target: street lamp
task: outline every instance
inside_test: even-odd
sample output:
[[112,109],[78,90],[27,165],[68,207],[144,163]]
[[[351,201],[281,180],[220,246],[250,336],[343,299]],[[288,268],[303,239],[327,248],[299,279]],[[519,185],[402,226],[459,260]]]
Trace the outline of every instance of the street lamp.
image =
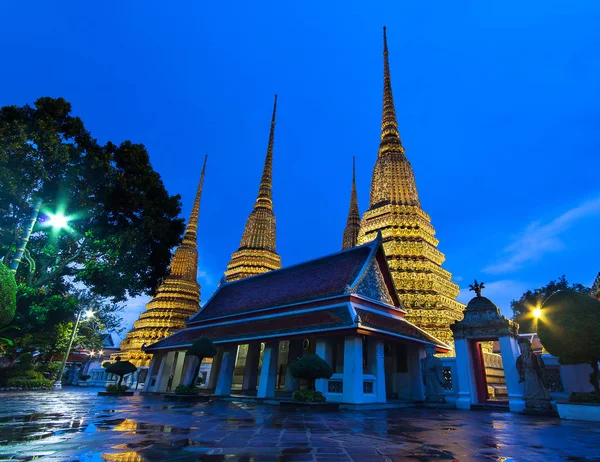
[[[34,202],[32,213],[30,219],[21,236],[19,244],[11,261],[9,267],[9,268],[15,275],[22,258],[26,247],[38,217],[42,204],[41,198],[37,198]],[[56,231],[64,228],[68,228],[69,217],[67,217],[60,211],[54,214],[48,213],[49,219],[46,226],[51,226]]]
[[73,341],[78,329],[79,324],[82,314],[83,314],[85,318],[93,317],[94,315],[93,311],[89,309],[84,312],[82,308],[78,313],[75,324],[72,331],[66,353],[63,358],[57,379],[52,388],[58,389],[62,389],[62,378],[68,357],[70,353]]

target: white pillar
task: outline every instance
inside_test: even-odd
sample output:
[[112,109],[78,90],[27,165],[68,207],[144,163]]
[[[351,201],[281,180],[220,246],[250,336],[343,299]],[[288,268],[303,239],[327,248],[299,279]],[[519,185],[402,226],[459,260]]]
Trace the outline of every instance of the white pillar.
[[277,341],[266,343],[263,355],[260,379],[257,397],[262,398],[269,398],[275,396],[275,392],[277,377],[277,369],[279,349],[279,342]]
[[289,345],[288,358],[288,362],[286,368],[286,374],[284,391],[289,392],[293,392],[299,388],[299,379],[294,378],[291,374],[291,370],[290,366],[300,358],[302,357],[303,353],[303,340],[291,340]]
[[256,391],[258,374],[258,369],[260,357],[260,341],[255,343],[249,343],[245,366],[244,367],[243,377],[242,390],[247,391]]
[[421,359],[426,356],[425,348],[419,344],[407,348],[408,369],[410,378],[411,392],[411,398],[416,401],[424,401],[425,398],[424,387],[421,370]]
[[175,358],[175,351],[169,351],[164,358],[162,362],[157,376],[157,380],[154,389],[155,392],[166,392],[167,387],[169,379],[172,369]]
[[377,341],[369,339],[368,346],[368,357],[369,373],[376,377],[375,388],[374,392],[376,393],[377,398],[377,402],[384,403],[386,402],[386,387],[385,378],[384,355],[384,343],[378,340]]
[[455,339],[456,367],[458,377],[455,379],[453,376],[452,381],[453,387],[457,387],[458,391],[457,395],[456,406],[459,409],[470,410],[471,408],[473,389],[473,383],[474,379],[471,365],[472,361],[469,349],[467,339]]
[[509,408],[511,412],[522,412],[525,410],[524,391],[523,383],[519,383],[519,374],[516,368],[516,361],[520,353],[516,337],[510,336],[499,337],[500,348],[507,388],[509,403]]
[[218,379],[222,361],[223,353],[223,347],[217,346],[217,355],[213,359],[206,385],[208,389],[215,389]]
[[[148,374],[144,385],[143,392],[150,392],[151,385],[152,381],[152,375],[159,369],[161,360],[163,356],[159,353],[153,355],[148,371]],[[97,377],[99,378],[99,374]]]
[[182,384],[187,386],[191,382],[193,373],[195,372],[195,367],[197,366],[199,359],[196,355],[187,355],[186,353],[183,369],[184,370],[182,378]]
[[[329,339],[323,338],[318,338],[316,342],[315,354],[324,359],[331,367],[333,356],[333,352],[331,343]],[[328,379],[319,379],[315,381],[315,389],[325,395],[328,391]],[[362,381],[362,374],[361,379]]]
[[215,395],[220,396],[230,396],[232,383],[235,367],[235,362],[237,350],[237,345],[228,346],[224,347],[220,369],[216,386]]
[[362,338],[358,336],[346,336],[344,342],[344,360],[343,383],[343,402],[348,403],[363,403],[363,363]]
[[186,355],[184,351],[178,351],[177,353],[173,375],[173,379],[171,389],[171,391],[174,391],[176,387],[182,383],[182,378],[184,370],[184,363]]

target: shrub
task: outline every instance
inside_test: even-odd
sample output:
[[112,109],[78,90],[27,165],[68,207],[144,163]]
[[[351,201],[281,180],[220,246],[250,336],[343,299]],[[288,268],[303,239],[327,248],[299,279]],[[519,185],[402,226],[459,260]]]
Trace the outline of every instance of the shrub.
[[14,317],[16,308],[16,301],[17,287],[14,276],[8,267],[2,263],[0,263],[0,327],[1,327],[9,323]]
[[19,356],[18,361],[18,368],[23,369],[31,369],[33,366],[33,356],[31,353],[27,352],[28,353],[23,353]]
[[124,392],[128,390],[128,387],[125,385],[120,385],[110,384],[106,386],[106,391],[110,393],[119,393]]
[[326,400],[325,396],[321,392],[312,390],[305,389],[307,390],[295,390],[292,396],[294,400],[302,402],[325,402]]
[[52,379],[56,379],[59,371],[61,367],[61,363],[59,362],[55,362],[48,364],[46,367],[46,373],[48,374],[48,378]]
[[309,390],[314,390],[314,384],[316,379],[329,378],[333,375],[333,371],[330,365],[324,360],[316,354],[309,354],[302,357],[297,361],[291,365],[290,370],[293,377],[307,380],[309,385],[308,386]]
[[80,375],[79,380],[86,381],[91,378],[91,375]]
[[105,361],[102,365],[103,368],[106,368],[112,364],[110,361]]
[[541,343],[548,352],[558,357],[561,364],[567,365],[585,363],[589,363],[593,371],[590,375],[590,382],[594,387],[596,393],[600,395],[598,362],[600,358],[600,301],[588,296],[569,290],[555,292],[544,302],[538,322],[538,333]]
[[120,357],[117,357],[117,362],[111,364],[105,368],[106,372],[119,376],[118,386],[121,386],[122,382],[124,376],[132,373],[136,371],[137,369],[135,365],[128,361],[120,361]]
[[8,379],[7,384],[8,387],[13,387],[26,389],[39,388],[52,388],[53,384],[52,380],[41,377],[34,378],[20,377],[16,377]]
[[177,386],[175,390],[175,393],[179,394],[194,395],[198,393],[198,390],[194,387],[192,387],[181,384],[182,385]]
[[188,386],[188,387],[193,388],[195,385],[199,374],[200,368],[202,362],[205,357],[213,357],[217,354],[217,350],[212,341],[208,338],[203,336],[198,339],[190,346],[186,352],[186,356],[189,355],[198,357],[199,360],[194,373]]

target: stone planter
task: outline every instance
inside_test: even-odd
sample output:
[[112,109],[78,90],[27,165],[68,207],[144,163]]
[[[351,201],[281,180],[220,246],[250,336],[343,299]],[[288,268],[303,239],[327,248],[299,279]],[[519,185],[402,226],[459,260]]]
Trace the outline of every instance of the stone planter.
[[99,391],[97,396],[118,396],[116,397],[123,396],[134,396],[134,391],[115,392]]
[[163,395],[166,401],[175,401],[196,402],[206,402],[210,401],[210,395],[194,394],[185,394],[170,393]]
[[280,409],[287,411],[297,411],[304,412],[308,411],[313,412],[335,412],[339,411],[339,403],[325,402],[321,402],[313,403],[309,402],[289,401],[280,401]]
[[596,404],[560,402],[557,402],[556,405],[559,416],[561,419],[574,420],[591,421],[600,422],[600,405]]

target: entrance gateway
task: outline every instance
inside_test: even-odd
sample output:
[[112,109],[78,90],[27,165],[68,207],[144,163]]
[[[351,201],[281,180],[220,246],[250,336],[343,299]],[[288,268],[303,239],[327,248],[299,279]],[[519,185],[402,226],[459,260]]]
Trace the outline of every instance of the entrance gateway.
[[144,391],[161,393],[188,382],[196,367],[197,357],[185,355],[188,347],[202,335],[211,338],[218,350],[206,385],[216,396],[230,396],[232,392],[270,399],[295,390],[299,384],[291,377],[289,366],[305,353],[316,353],[333,367],[334,373],[331,378],[317,381],[316,388],[324,394],[328,401],[351,404],[384,403],[394,400],[423,401],[424,395],[420,364],[427,346],[433,346],[438,353],[447,353],[451,347],[404,319],[405,311],[394,286],[379,235],[374,241],[311,261],[236,281],[223,283],[197,314],[187,321],[184,329],[145,348],[153,357]]
[[470,409],[473,404],[508,404],[511,412],[522,412],[525,408],[523,397],[523,385],[519,383],[519,376],[515,365],[520,352],[518,344],[518,324],[501,315],[498,307],[487,298],[480,295],[483,284],[479,285],[476,280],[472,288],[477,294],[468,304],[463,319],[451,325],[454,336],[459,389],[456,404],[458,409]]

